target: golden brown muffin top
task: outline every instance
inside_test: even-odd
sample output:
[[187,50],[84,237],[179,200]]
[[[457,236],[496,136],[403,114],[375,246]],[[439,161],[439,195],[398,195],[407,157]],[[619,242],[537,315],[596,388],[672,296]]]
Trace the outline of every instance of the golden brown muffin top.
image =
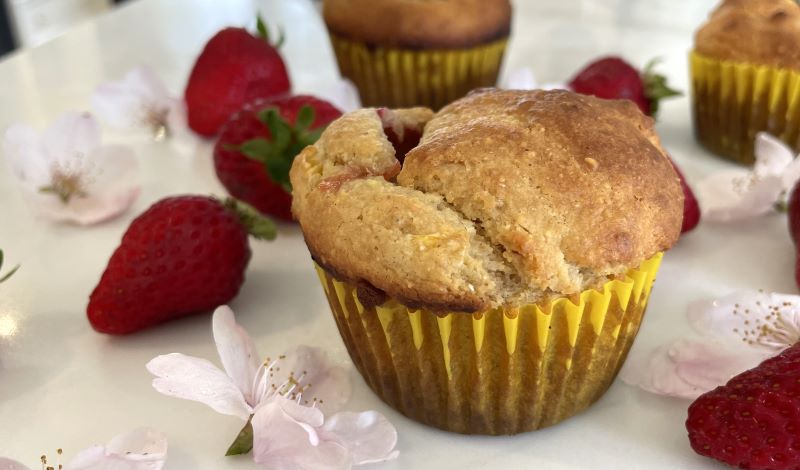
[[710,16],[708,22],[697,31],[695,38],[695,51],[702,55],[717,59],[751,63],[800,70],[800,6],[793,0],[725,0]]
[[293,207],[314,260],[340,278],[385,293],[409,306],[452,311],[478,311],[491,307],[537,302],[551,296],[575,294],[621,274],[677,242],[682,222],[683,194],[677,176],[654,133],[652,118],[644,117],[630,101],[608,101],[564,91],[504,91],[485,88],[443,108],[436,116],[423,108],[395,111],[389,120],[402,122],[406,130],[425,127],[420,143],[405,156],[402,166],[385,134],[387,112],[366,109],[350,113],[333,122],[315,145],[305,149],[292,164]]
[[323,16],[329,30],[337,35],[369,44],[390,47],[427,48],[462,48],[484,43],[509,35],[511,21],[511,6],[509,0],[323,0]]

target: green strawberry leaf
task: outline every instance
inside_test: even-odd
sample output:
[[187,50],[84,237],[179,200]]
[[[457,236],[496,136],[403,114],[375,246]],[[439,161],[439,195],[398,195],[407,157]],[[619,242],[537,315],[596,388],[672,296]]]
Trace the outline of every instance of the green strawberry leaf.
[[225,207],[234,212],[237,216],[250,235],[259,240],[272,240],[276,238],[277,234],[277,227],[273,221],[267,217],[263,216],[258,210],[246,203],[231,197],[227,197],[223,203]]
[[260,162],[265,162],[266,156],[274,153],[274,146],[271,142],[263,138],[256,138],[242,143],[238,148],[239,151],[247,157]]
[[256,25],[257,31],[257,36],[259,37],[276,49],[279,49],[283,44],[285,40],[285,36],[282,28],[278,27],[279,34],[278,39],[275,43],[270,42],[270,37],[269,30],[261,15],[257,13],[257,21]]
[[310,106],[304,104],[298,112],[295,123],[295,128],[299,131],[305,131],[309,129],[313,123],[314,119],[314,109]]
[[253,416],[251,416],[246,423],[226,452],[226,456],[240,455],[249,453],[253,447],[253,430],[251,422]]
[[651,116],[655,117],[659,108],[660,99],[663,99],[683,95],[681,91],[671,88],[668,86],[666,77],[654,71],[655,66],[660,62],[660,58],[654,58],[646,65],[642,73],[642,78],[644,87],[645,95],[649,102],[650,106],[650,112]]
[[258,118],[269,130],[272,139],[257,138],[246,141],[236,148],[247,157],[263,164],[272,181],[282,186],[287,192],[291,193],[291,183],[289,177],[289,171],[296,156],[306,147],[315,143],[319,138],[324,128],[309,130],[315,119],[315,111],[313,107],[308,105],[303,105],[298,111],[294,124],[289,122],[282,117],[278,108],[271,106],[261,110],[257,114]]

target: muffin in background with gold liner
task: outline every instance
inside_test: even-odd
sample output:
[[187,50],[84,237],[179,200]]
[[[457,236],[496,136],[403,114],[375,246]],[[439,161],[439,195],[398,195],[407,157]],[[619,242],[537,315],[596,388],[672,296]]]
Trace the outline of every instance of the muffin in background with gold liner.
[[293,207],[349,355],[368,384],[385,402],[412,419],[458,433],[514,434],[554,424],[588,407],[604,393],[618,372],[637,333],[663,251],[677,242],[682,222],[683,197],[679,181],[653,130],[653,120],[641,114],[632,102],[602,100],[565,91],[505,91],[485,88],[449,105],[436,114],[424,108],[390,110],[360,109],[331,123],[318,141],[298,155],[292,167]]
[[758,132],[765,131],[779,138],[796,150],[800,150],[800,6],[793,0],[725,0],[711,15],[707,23],[696,33],[694,49],[690,56],[695,132],[699,141],[712,152],[744,164],[752,164],[754,160],[754,140]]
[[358,89],[365,106],[407,107],[424,106],[437,109],[477,88],[495,85],[510,31],[512,10],[509,0],[323,0],[323,14],[342,75],[353,81]]

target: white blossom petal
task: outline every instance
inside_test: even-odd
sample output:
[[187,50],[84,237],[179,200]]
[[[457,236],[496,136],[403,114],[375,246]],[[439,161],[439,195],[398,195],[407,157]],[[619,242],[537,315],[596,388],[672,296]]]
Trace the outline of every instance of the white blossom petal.
[[255,378],[260,362],[257,351],[250,336],[235,320],[233,311],[227,306],[220,306],[214,313],[212,319],[212,331],[220,359],[227,374],[237,386],[244,395],[246,400],[250,406],[256,406],[257,402],[254,393]]
[[347,470],[352,466],[348,450],[334,441],[320,441],[313,429],[322,424],[322,412],[315,408],[302,406],[290,400],[275,395],[257,409],[252,419],[253,433],[253,455],[255,462],[263,465],[267,468],[285,470],[319,470],[338,469]]
[[151,373],[157,376],[153,381],[153,387],[162,394],[203,403],[220,413],[239,417],[243,420],[247,420],[253,412],[252,408],[247,404],[241,391],[231,378],[207,360],[175,353],[155,357],[146,366]]
[[98,123],[89,113],[67,112],[58,117],[43,133],[42,138],[44,150],[52,163],[63,165],[70,165],[76,155],[87,155],[100,146],[100,129]]
[[725,170],[711,175],[698,184],[696,193],[703,209],[705,219],[724,222],[738,220],[762,215],[772,211],[778,203],[782,201],[800,177],[800,160],[796,158],[791,149],[778,139],[764,132],[758,134],[755,143],[755,163],[752,171],[740,170]]
[[351,387],[349,376],[344,368],[333,363],[328,356],[326,352],[318,348],[300,345],[293,353],[287,353],[284,362],[280,367],[282,372],[291,373],[303,389],[302,399],[310,404],[315,402],[325,413],[333,413],[339,410],[349,400],[351,393]]
[[794,160],[795,156],[792,150],[779,139],[765,132],[760,132],[757,135],[754,145],[754,152],[756,160],[753,169],[754,173],[758,176],[775,175],[781,175],[787,166]]
[[176,100],[170,96],[164,84],[151,68],[142,66],[132,69],[122,81],[102,83],[96,90],[92,98],[93,108],[100,118],[110,126],[120,129],[144,128],[150,131],[155,131],[160,127],[174,122],[169,114],[176,109],[174,105]]
[[41,140],[35,129],[25,124],[15,124],[8,128],[4,134],[3,149],[7,165],[16,178],[22,182],[34,185],[43,184],[48,180],[50,173],[50,163],[46,156]]
[[691,340],[681,339],[656,348],[648,355],[628,358],[620,374],[620,378],[627,384],[639,387],[651,393],[689,399],[693,399],[717,386],[722,385],[735,375],[757,365],[765,356],[752,350],[748,351],[743,348],[732,348],[726,344],[712,340]]
[[14,460],[6,458],[0,457],[0,470],[31,470],[30,468]]
[[743,170],[726,170],[711,175],[699,183],[696,187],[696,194],[703,209],[703,217],[709,220],[725,222],[763,215],[773,210],[775,203],[780,197],[782,193],[781,178],[777,175],[766,175],[754,181],[752,173]]
[[747,349],[757,349],[768,355],[776,354],[800,340],[800,296],[754,291],[739,291],[716,300],[695,302],[689,305],[687,312],[690,325],[701,335],[717,338]]
[[129,148],[121,146],[99,146],[99,129],[93,118],[87,114],[68,113],[57,119],[39,138],[31,127],[16,124],[7,130],[4,137],[4,149],[7,164],[16,178],[26,202],[40,215],[55,221],[68,221],[85,225],[97,223],[115,217],[129,208],[138,196],[140,189],[136,180],[137,160]]
[[93,446],[79,453],[65,466],[65,470],[161,470],[165,463],[167,451],[167,440],[164,434],[149,428],[140,428],[131,432],[114,437],[106,446]]
[[393,425],[381,414],[375,411],[366,411],[361,413],[347,412],[340,412],[327,419],[320,433],[323,439],[336,441],[344,447],[348,449],[353,465],[381,462],[397,458],[400,453],[394,449],[397,443],[397,432]]

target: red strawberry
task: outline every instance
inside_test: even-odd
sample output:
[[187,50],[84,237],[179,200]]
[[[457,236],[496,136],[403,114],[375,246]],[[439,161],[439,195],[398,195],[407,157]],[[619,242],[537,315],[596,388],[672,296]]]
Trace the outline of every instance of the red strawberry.
[[398,160],[402,164],[407,153],[418,145],[422,135],[422,128],[411,126],[399,119],[393,111],[387,108],[380,108],[376,111],[382,122],[385,134],[395,150],[395,155]]
[[255,101],[244,106],[242,110],[233,116],[224,127],[214,149],[214,162],[217,176],[231,195],[248,203],[260,211],[288,221],[292,219],[288,172],[296,155],[306,146],[315,142],[324,127],[340,116],[341,112],[329,103],[311,96],[300,95]]
[[800,183],[798,181],[792,189],[788,202],[788,216],[789,230],[792,239],[796,246],[800,237],[800,189]]
[[248,242],[248,232],[258,238],[270,239],[275,237],[275,227],[273,223],[256,215],[254,210],[241,203],[231,200],[224,203],[212,198],[203,196],[177,196],[160,200],[132,222],[112,256],[97,286],[91,294],[87,312],[88,319],[96,331],[111,334],[127,334],[185,315],[210,310],[229,301],[236,296],[244,280],[244,272],[251,254]]
[[700,209],[697,200],[679,168],[670,157],[670,161],[679,177],[681,186],[684,194],[684,208],[683,221],[681,233],[685,233],[691,231],[699,224],[700,218]]
[[652,69],[656,64],[655,60],[650,62],[641,72],[619,57],[607,57],[592,62],[577,74],[569,83],[570,88],[575,92],[605,99],[627,99],[633,101],[644,114],[654,116],[657,112],[660,99],[680,95],[681,93],[668,87],[664,76],[654,73]]
[[266,28],[259,18],[259,36],[255,36],[241,28],[225,28],[209,40],[196,62],[190,76],[185,92],[189,127],[199,134],[206,136],[215,135],[230,116],[246,103],[255,99],[285,94],[290,91],[290,83],[284,62],[274,46],[270,44]]
[[698,453],[740,468],[756,470],[779,470],[800,468],[800,344],[796,344],[779,355],[763,362],[758,366],[735,377],[727,383],[699,397],[689,408],[686,424],[692,448]]

